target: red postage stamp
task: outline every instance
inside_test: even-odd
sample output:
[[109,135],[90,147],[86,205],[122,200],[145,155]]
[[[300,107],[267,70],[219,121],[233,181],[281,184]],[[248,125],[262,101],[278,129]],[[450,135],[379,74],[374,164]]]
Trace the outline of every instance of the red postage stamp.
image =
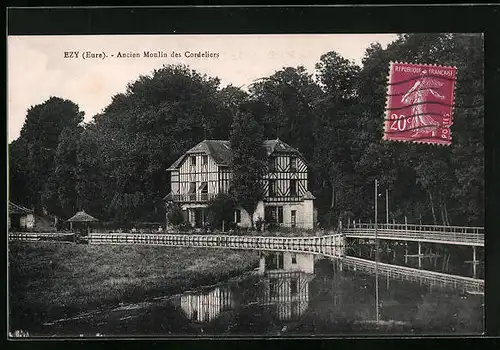
[[386,113],[384,126],[384,140],[413,142],[446,145],[451,145],[451,128],[453,117],[454,94],[456,77],[456,67],[391,62],[387,92]]

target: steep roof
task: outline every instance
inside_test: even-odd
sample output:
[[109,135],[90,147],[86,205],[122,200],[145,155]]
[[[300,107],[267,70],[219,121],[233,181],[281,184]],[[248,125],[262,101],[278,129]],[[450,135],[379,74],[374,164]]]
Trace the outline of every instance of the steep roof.
[[24,215],[28,214],[33,213],[33,210],[29,209],[25,207],[21,206],[9,201],[9,214],[17,214]]
[[176,169],[189,154],[204,153],[211,156],[218,165],[224,166],[228,166],[230,162],[231,156],[230,143],[226,140],[204,140],[196,145],[190,149],[175,161],[166,171],[170,171]]
[[95,218],[88,214],[83,210],[78,212],[75,215],[66,221],[70,222],[92,222],[97,221],[99,220]]
[[[218,165],[223,166],[229,166],[231,159],[231,153],[230,142],[226,140],[204,140],[193,147],[175,161],[166,171],[170,171],[178,168],[185,158],[190,154],[204,153],[211,156]],[[304,158],[299,151],[279,139],[273,140],[265,140],[263,146],[265,147],[268,156],[275,152],[295,153]]]
[[268,140],[264,141],[264,146],[266,149],[268,156],[271,154],[275,152],[294,153],[298,154],[302,156],[298,150],[292,147],[286,143],[279,139],[271,139],[273,140]]

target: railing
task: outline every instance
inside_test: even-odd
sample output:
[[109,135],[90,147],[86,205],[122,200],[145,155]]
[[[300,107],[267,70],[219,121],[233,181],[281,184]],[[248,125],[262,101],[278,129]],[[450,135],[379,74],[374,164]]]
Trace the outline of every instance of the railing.
[[334,257],[339,257],[344,255],[344,244],[342,235],[335,235],[319,237],[275,237],[253,236],[211,235],[192,235],[170,234],[152,234],[112,233],[108,234],[90,233],[88,239],[90,244],[131,244],[160,245],[180,247],[199,247],[204,248],[208,247],[221,248],[242,249],[274,251],[286,251],[302,253],[311,253]]
[[[455,244],[467,245],[484,246],[484,228],[480,227],[441,226],[427,225],[379,224],[377,227],[377,234],[379,239],[405,240],[414,241],[433,242]],[[375,234],[375,224],[358,224],[348,228],[343,228],[342,232],[346,237],[361,238],[374,238]]]
[[72,241],[76,238],[74,233],[50,233],[28,232],[9,232],[9,240],[18,241],[30,241],[51,240],[55,240],[62,241],[60,240]]
[[357,271],[361,271],[369,273],[374,273],[378,268],[378,273],[385,276],[400,279],[425,283],[434,286],[451,287],[456,289],[460,289],[465,292],[469,292],[484,293],[484,280],[430,271],[395,265],[383,263],[376,264],[374,261],[348,256],[344,256],[341,261],[343,266]]
[[193,193],[189,194],[174,194],[172,195],[173,201],[180,202],[206,202],[210,200],[216,196],[218,194],[210,193]]

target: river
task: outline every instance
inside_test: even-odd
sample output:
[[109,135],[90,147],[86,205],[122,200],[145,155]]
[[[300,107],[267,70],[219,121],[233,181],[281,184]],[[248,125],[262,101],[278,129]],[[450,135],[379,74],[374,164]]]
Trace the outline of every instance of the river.
[[[410,281],[399,278],[364,272],[343,266],[342,259],[312,254],[281,252],[254,252],[260,255],[260,263],[257,269],[237,278],[177,295],[169,295],[119,307],[95,310],[68,319],[48,320],[30,335],[91,337],[100,336],[236,336],[347,336],[370,335],[478,335],[484,332],[484,294],[466,292],[459,288],[432,285],[423,280]],[[378,293],[378,309],[376,301]]]

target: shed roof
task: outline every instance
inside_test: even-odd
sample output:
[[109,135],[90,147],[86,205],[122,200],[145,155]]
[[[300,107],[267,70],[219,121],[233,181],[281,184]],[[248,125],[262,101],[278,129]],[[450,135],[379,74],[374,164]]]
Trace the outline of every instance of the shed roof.
[[92,222],[99,221],[99,220],[86,213],[83,209],[82,211],[77,212],[74,216],[67,220],[69,222]]
[[21,206],[9,201],[9,215],[11,214],[15,214],[24,215],[29,214],[35,212],[31,209],[29,209],[25,207]]

